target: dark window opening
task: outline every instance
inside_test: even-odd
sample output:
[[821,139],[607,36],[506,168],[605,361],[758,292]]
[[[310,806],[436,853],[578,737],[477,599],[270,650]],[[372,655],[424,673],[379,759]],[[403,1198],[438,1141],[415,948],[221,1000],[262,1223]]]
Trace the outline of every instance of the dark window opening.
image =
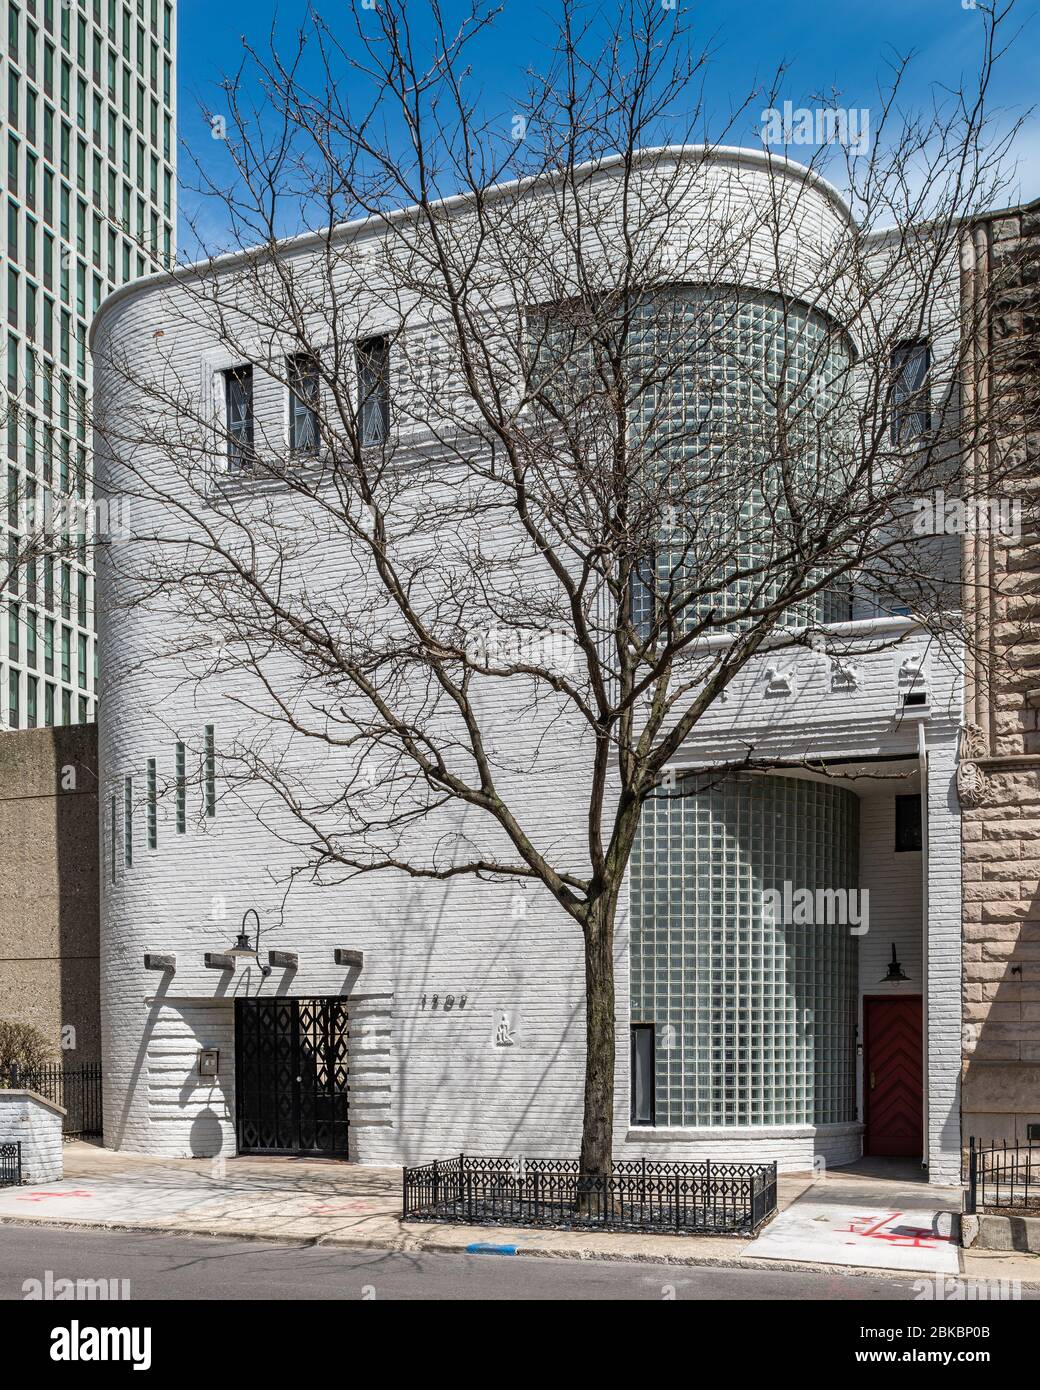
[[317,366],[313,358],[304,353],[288,358],[289,406],[289,446],[294,453],[315,454],[318,445],[317,412],[319,380]]
[[891,356],[891,384],[890,393],[891,415],[891,442],[898,445],[912,442],[927,434],[931,427],[930,395],[928,381],[930,365],[930,348],[926,341],[904,343],[894,349]]
[[384,337],[377,337],[358,342],[357,351],[359,401],[359,426],[362,446],[378,445],[386,441],[389,430],[389,341]]
[[921,796],[917,794],[895,796],[896,823],[895,848],[897,852],[918,851],[922,850],[922,809]]
[[631,1028],[631,1093],[630,1116],[632,1125],[655,1125],[655,1024],[633,1024]]
[[225,383],[227,446],[229,466],[233,471],[251,467],[254,459],[253,375],[251,366],[244,366],[224,372]]

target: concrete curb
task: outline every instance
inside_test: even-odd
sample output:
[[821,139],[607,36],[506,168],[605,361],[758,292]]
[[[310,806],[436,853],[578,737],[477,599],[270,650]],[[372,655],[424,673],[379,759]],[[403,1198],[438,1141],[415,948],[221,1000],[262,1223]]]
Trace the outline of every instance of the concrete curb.
[[1019,1213],[1005,1213],[995,1212],[961,1217],[965,1248],[973,1250],[988,1250],[1007,1254],[1040,1255],[1040,1217]]
[[159,1235],[180,1235],[254,1242],[265,1242],[297,1247],[305,1247],[319,1242],[312,1238],[289,1235],[274,1236],[254,1231],[230,1232],[226,1230],[202,1226],[182,1227],[169,1227],[122,1221],[44,1220],[36,1218],[4,1215],[0,1220],[0,1230],[5,1226],[42,1227],[67,1231],[87,1230]]
[[[180,1236],[290,1246],[296,1248],[316,1247],[417,1254],[454,1254],[480,1253],[507,1258],[519,1256],[545,1258],[727,1269],[747,1269],[761,1272],[814,1273],[860,1278],[878,1277],[929,1278],[929,1272],[776,1259],[691,1253],[661,1254],[651,1252],[604,1250],[594,1246],[562,1247],[540,1244],[515,1245],[503,1239],[501,1251],[496,1251],[494,1238],[472,1243],[488,1247],[482,1252],[473,1252],[465,1245],[432,1235],[422,1238],[409,1235],[400,1238],[356,1236],[332,1233],[311,1237],[250,1231],[235,1231],[203,1225],[170,1227],[118,1221],[63,1221],[4,1216],[0,1221],[0,1227],[11,1225],[57,1229],[115,1231],[138,1234]],[[1019,1281],[1040,1289],[1040,1269],[1036,1281]]]

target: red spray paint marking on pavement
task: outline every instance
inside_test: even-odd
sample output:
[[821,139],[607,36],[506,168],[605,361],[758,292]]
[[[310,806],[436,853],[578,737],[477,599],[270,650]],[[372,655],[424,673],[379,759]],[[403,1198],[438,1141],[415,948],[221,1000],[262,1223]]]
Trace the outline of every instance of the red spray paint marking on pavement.
[[[883,1229],[904,1213],[897,1211],[888,1214],[879,1221],[870,1216],[853,1217],[849,1226],[838,1229],[864,1238],[882,1240],[903,1248],[913,1248],[932,1249],[935,1241],[949,1242],[952,1237],[939,1234],[930,1228],[914,1227],[907,1227],[891,1232]],[[848,1242],[851,1246],[856,1242]]]
[[92,1192],[85,1190],[75,1189],[64,1192],[52,1192],[42,1191],[19,1196],[17,1200],[33,1202],[39,1202],[50,1198],[81,1197],[89,1198],[93,1196]]

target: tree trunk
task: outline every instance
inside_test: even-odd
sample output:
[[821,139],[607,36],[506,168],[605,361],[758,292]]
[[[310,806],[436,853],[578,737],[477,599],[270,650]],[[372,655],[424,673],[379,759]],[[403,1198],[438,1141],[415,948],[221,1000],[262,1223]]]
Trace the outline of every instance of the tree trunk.
[[607,897],[592,907],[585,930],[586,1056],[583,1126],[579,1171],[584,1175],[610,1176],[612,1165],[615,1052],[615,995],[613,951],[615,904],[612,898]]

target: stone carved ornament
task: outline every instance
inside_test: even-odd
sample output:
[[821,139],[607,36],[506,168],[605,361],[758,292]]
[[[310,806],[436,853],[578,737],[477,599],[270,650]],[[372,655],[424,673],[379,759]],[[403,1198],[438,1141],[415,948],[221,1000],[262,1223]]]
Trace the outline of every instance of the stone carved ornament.
[[830,664],[832,689],[839,690],[852,690],[858,687],[860,680],[860,671],[858,666],[849,660],[836,656],[829,657]]
[[962,807],[973,808],[983,804],[987,798],[986,775],[975,760],[985,755],[987,751],[984,732],[980,726],[972,724],[961,727],[958,765],[956,777],[958,797]]

